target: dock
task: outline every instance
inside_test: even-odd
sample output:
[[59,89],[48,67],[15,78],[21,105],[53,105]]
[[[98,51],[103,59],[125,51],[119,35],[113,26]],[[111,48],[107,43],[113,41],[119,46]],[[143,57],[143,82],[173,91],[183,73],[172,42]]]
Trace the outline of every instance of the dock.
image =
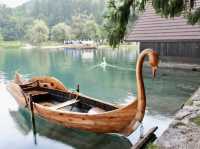
[[157,125],[156,127],[154,127],[148,130],[148,132],[134,144],[133,145],[131,149],[140,149],[144,146],[151,140],[155,140],[156,137],[154,133],[156,133],[154,132],[158,129]]

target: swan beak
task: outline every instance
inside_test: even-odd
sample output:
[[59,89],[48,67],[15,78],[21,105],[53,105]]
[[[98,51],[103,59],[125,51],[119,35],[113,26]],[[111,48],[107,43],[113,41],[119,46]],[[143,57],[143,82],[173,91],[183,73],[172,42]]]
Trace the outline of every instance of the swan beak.
[[153,81],[156,75],[157,67],[157,66],[153,67],[152,68],[152,73]]

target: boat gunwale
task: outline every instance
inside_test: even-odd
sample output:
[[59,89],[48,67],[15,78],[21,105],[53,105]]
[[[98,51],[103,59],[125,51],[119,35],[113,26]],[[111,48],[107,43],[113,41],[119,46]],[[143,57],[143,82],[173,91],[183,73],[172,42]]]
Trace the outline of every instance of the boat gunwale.
[[[36,102],[33,102],[33,105],[36,106],[35,109],[37,112],[37,107],[38,107],[44,110],[58,113],[70,115],[70,114],[73,115],[89,116],[93,116],[97,115],[100,116],[104,116],[106,114],[110,114],[122,111],[123,110],[125,110],[132,106],[132,105],[137,104],[137,99],[133,101],[122,107],[118,107],[109,103],[100,100],[83,94],[81,93],[79,93],[82,97],[89,98],[87,99],[91,100],[105,104],[107,104],[107,105],[115,107],[117,109],[112,110],[99,113],[94,113],[96,114],[90,113],[86,113],[70,111],[66,111],[59,109],[53,109],[50,107],[45,106]],[[53,90],[63,93],[67,93],[65,92],[60,90],[54,89],[50,89],[42,87],[39,87],[43,89]],[[14,83],[16,85],[21,89],[21,93],[23,94],[23,90],[20,85],[14,82],[11,83]],[[67,90],[74,94],[75,94],[79,92],[74,92],[70,90]],[[13,86],[10,82],[9,84]],[[137,110],[135,110],[136,112],[134,113],[137,113]],[[23,97],[24,99],[25,101],[25,97]],[[134,108],[133,109],[134,111]]]
[[75,112],[71,111],[66,111],[58,109],[56,110],[57,109],[53,109],[49,107],[47,107],[37,103],[32,103],[34,104],[40,108],[41,108],[45,109],[49,111],[56,112],[64,114],[80,115],[87,116],[93,116],[97,115],[99,116],[103,115],[102,116],[106,114],[109,114],[122,111],[123,110],[124,110],[133,104],[135,103],[131,103],[124,107],[109,111],[107,111],[99,113],[94,113],[96,114],[90,113]]
[[[89,96],[82,93],[73,91],[69,89],[68,90],[67,92],[65,91],[60,90],[56,89],[52,89],[39,86],[32,86],[32,88],[39,88],[45,90],[49,90],[47,91],[51,90],[65,94],[69,94],[67,93],[71,94],[81,96],[88,99],[88,100],[92,100],[96,102],[102,103],[106,105],[111,106],[117,109],[119,109],[119,106],[116,105],[108,102],[104,101],[103,100],[92,97]],[[27,84],[27,86],[31,84],[38,83],[38,81],[36,81],[26,84],[20,85],[16,83],[15,84],[19,86],[21,88],[21,92],[24,92],[23,88],[22,87],[22,86],[26,86]]]
[[[44,108],[42,109],[47,110],[54,112],[56,112],[64,114],[80,115],[85,116],[96,116],[94,115],[102,116],[100,115],[104,116],[105,114],[109,114],[119,112],[126,109],[135,104],[137,104],[137,100],[133,100],[135,101],[129,103],[123,107],[119,107],[113,106],[117,108],[116,109],[112,110],[99,113],[94,113],[96,114],[90,113],[75,112],[71,111],[66,111],[59,109],[53,109],[50,107],[44,106],[38,103],[34,102],[34,104],[40,108]],[[100,102],[103,103],[105,103],[97,100],[99,99],[95,100],[94,101]],[[90,98],[89,96],[82,96],[85,97]],[[93,99],[92,97],[91,99],[93,100]]]

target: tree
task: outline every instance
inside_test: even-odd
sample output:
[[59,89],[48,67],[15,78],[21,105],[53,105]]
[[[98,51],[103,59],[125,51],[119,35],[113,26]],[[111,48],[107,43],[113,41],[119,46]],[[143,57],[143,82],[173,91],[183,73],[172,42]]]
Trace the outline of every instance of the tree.
[[72,16],[71,26],[73,27],[72,33],[74,37],[74,38],[79,39],[80,39],[84,38],[83,29],[84,23],[86,19],[85,15],[83,15],[77,14],[79,15]]
[[0,25],[1,33],[5,41],[6,40],[16,40],[20,38],[21,38],[21,37],[23,33],[23,29],[20,25],[20,23],[19,19],[15,16],[13,16],[13,13],[11,8],[8,8],[4,5],[0,5]]
[[0,41],[3,41],[4,40],[2,34],[0,32]]
[[25,17],[22,15],[24,11],[20,9],[20,11],[10,8],[9,8],[4,5],[0,5],[0,27],[1,33],[5,41],[14,40],[20,40],[24,37],[27,25],[29,25],[32,20],[30,18],[32,17]]
[[[32,33],[33,25],[33,21],[36,19],[42,20],[46,22],[49,28],[54,28],[52,27],[61,22],[66,22],[64,23],[69,24],[74,27],[71,33],[73,37],[72,38],[80,39],[89,38],[97,38],[99,29],[95,30],[102,24],[103,17],[102,19],[103,12],[105,5],[105,0],[58,0],[55,4],[54,0],[31,0],[33,1],[28,1],[24,4],[15,8],[9,8],[4,5],[0,5],[0,29],[4,40],[23,40],[24,38],[36,43],[34,37],[31,37]],[[90,25],[88,27],[86,23]]]
[[94,40],[99,38],[99,28],[97,24],[94,20],[86,20],[85,25],[84,23],[83,30],[84,38],[87,39],[94,39]]
[[107,10],[105,15],[104,26],[105,28],[108,32],[107,37],[111,46],[115,47],[121,42],[122,42],[125,35],[127,29],[127,25],[130,19],[131,14],[136,14],[139,12],[144,10],[147,3],[150,3],[153,7],[155,9],[156,13],[167,18],[170,17],[180,16],[182,13],[187,18],[189,23],[193,25],[197,23],[200,23],[200,7],[194,9],[194,1],[196,0],[109,0],[107,6]]
[[7,19],[6,24],[6,25],[2,27],[2,35],[4,39],[4,40],[8,41],[15,40],[19,40],[23,38],[24,37],[26,24],[24,24],[24,23],[20,18],[13,16],[11,16]]
[[33,25],[29,27],[27,35],[28,38],[32,43],[37,44],[47,41],[49,37],[49,31],[48,27],[44,21],[42,20],[35,20],[33,23]]
[[79,14],[77,15],[76,15],[72,17],[72,21],[71,26],[73,26],[73,30],[72,32],[75,38],[78,39],[98,39],[99,37],[99,24],[98,26],[92,15],[81,14],[81,15]]
[[105,0],[59,0],[55,2],[55,0],[33,0],[28,2],[21,7],[25,9],[24,15],[26,15],[35,19],[39,19],[38,18],[46,21],[49,26],[51,27],[59,23],[59,22],[63,22],[70,23],[70,21],[73,15],[78,13],[81,14],[82,12],[86,12],[88,14],[93,14],[94,16],[95,21],[99,23],[99,25],[102,21],[102,17],[101,17],[104,6]]
[[67,25],[64,23],[58,23],[57,25],[53,26],[51,33],[51,39],[57,41],[62,42],[66,39],[70,39],[71,38],[70,33],[71,35],[71,27]]

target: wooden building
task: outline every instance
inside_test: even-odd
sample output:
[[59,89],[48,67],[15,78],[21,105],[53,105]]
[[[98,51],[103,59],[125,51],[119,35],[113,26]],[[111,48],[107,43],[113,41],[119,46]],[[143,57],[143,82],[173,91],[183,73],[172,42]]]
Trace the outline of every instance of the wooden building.
[[[195,25],[193,26],[188,24],[186,19],[182,16],[169,19],[163,18],[155,13],[155,12],[151,5],[148,5],[146,9],[136,22],[135,26],[133,28],[128,35],[127,35],[125,40],[129,42],[140,42],[140,51],[146,48],[152,48],[158,51],[160,55],[163,59],[167,57],[168,58],[185,59],[196,60],[200,59],[200,25]],[[195,4],[197,8],[198,7],[200,6],[200,0],[197,0]]]

